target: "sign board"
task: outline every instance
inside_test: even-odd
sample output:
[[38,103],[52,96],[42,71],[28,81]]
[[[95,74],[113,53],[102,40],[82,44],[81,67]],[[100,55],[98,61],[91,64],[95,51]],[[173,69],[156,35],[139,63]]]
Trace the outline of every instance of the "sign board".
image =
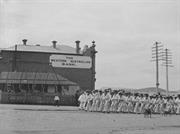
[[50,58],[50,63],[51,63],[53,67],[71,68],[82,68],[87,69],[91,68],[92,64],[92,60],[91,57],[87,56],[80,56],[64,55],[51,55]]

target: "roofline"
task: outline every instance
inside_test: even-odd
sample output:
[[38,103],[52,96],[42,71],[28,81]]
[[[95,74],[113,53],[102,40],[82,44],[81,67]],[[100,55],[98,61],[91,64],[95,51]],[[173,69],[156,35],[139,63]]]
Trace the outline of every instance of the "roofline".
[[54,54],[67,55],[71,55],[84,56],[83,54],[67,53],[60,53],[52,52],[48,52],[34,51],[22,51],[16,50],[18,51],[12,50],[3,50],[2,48],[1,53],[2,51],[9,52],[16,52],[25,53],[23,52],[28,53],[39,53],[50,54]]

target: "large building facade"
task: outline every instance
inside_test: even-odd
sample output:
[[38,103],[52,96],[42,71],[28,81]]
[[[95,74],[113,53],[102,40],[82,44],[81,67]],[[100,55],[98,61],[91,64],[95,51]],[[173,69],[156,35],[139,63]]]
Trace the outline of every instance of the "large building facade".
[[16,45],[5,49],[1,49],[0,58],[0,85],[1,95],[0,99],[1,103],[18,103],[49,104],[53,104],[53,99],[54,95],[58,94],[61,98],[61,104],[68,105],[74,105],[77,99],[78,93],[84,90],[93,90],[95,87],[95,80],[96,82],[95,73],[95,59],[97,51],[95,49],[95,44],[94,40],[89,48],[86,44],[82,50],[80,47],[80,41],[75,42],[76,47],[75,48],[68,46],[62,45],[58,45],[56,41],[52,41],[52,45],[46,46],[38,45],[29,45],[26,39],[24,39],[22,44]]

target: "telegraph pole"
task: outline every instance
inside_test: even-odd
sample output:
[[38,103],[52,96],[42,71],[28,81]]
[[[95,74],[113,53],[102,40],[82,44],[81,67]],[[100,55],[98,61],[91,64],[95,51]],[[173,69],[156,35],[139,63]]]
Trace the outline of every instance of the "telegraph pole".
[[162,66],[165,66],[166,68],[166,93],[168,97],[169,95],[169,86],[168,73],[168,67],[173,67],[172,64],[172,54],[169,49],[166,48],[163,54],[163,61]]
[[162,60],[162,52],[163,48],[162,50],[163,45],[159,45],[162,43],[158,42],[155,42],[152,48],[152,59],[154,60],[151,60],[156,62],[156,87],[157,95],[159,93],[158,90],[160,84],[159,81],[159,61]]

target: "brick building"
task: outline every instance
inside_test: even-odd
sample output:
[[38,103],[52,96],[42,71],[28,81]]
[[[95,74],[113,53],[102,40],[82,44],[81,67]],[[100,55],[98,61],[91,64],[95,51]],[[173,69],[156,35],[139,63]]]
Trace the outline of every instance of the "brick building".
[[0,99],[1,103],[16,103],[53,104],[53,99],[54,95],[58,94],[61,98],[61,104],[68,105],[74,105],[77,92],[81,90],[93,90],[95,87],[95,56],[97,52],[95,49],[95,41],[92,42],[92,46],[88,47],[87,44],[82,50],[80,47],[80,41],[76,41],[76,46],[75,48],[68,46],[62,45],[58,45],[56,41],[52,41],[52,45],[48,46],[36,45],[29,45],[26,39],[24,39],[22,44],[19,44],[5,49],[1,49],[0,56],[0,85],[1,95]]

